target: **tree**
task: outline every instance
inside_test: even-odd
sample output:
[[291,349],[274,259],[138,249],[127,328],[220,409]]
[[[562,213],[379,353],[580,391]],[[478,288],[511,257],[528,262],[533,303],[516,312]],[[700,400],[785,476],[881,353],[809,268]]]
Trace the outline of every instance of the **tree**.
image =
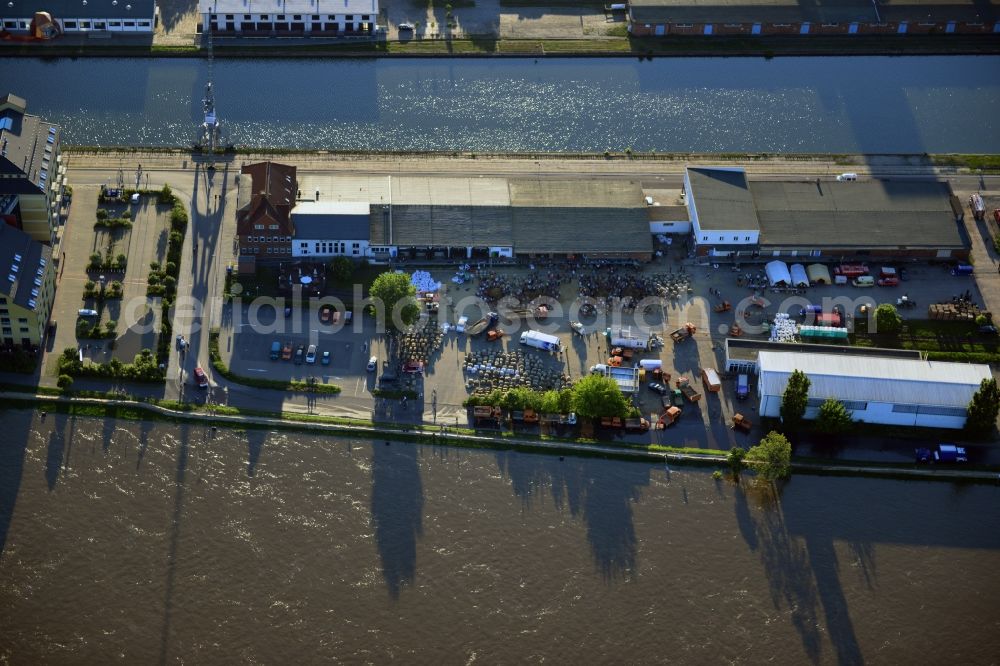
[[896,334],[902,329],[903,321],[895,306],[889,303],[885,303],[878,306],[875,311],[875,319],[876,329],[878,333]]
[[332,259],[329,265],[330,273],[333,281],[341,283],[348,283],[353,276],[355,269],[355,265],[353,260],[347,257],[337,257]]
[[[418,320],[420,311],[415,299],[416,289],[411,283],[408,274],[386,272],[377,276],[370,289],[370,295],[373,300],[382,304],[381,308],[376,307],[376,314],[381,325],[391,324],[392,328],[400,331]],[[389,322],[385,321],[389,316]]]
[[615,380],[609,377],[593,374],[585,377],[575,384],[573,388],[573,404],[574,410],[580,417],[587,418],[612,417],[624,417],[628,410],[629,404]]
[[982,380],[979,390],[973,396],[969,404],[966,425],[966,429],[969,433],[979,436],[986,436],[993,432],[1000,407],[1000,390],[995,379],[989,378]]
[[727,457],[727,461],[735,481],[739,483],[740,474],[744,465],[744,459],[746,456],[746,450],[740,447],[734,446],[731,449]]
[[60,374],[57,380],[57,386],[64,391],[68,391],[71,387],[73,383],[73,377],[67,374]]
[[790,443],[785,436],[779,433],[772,431],[763,438],[758,445],[750,448],[745,457],[748,464],[759,476],[767,481],[771,482],[789,475],[790,471],[791,447]]
[[852,422],[851,414],[846,408],[843,403],[833,398],[828,398],[820,407],[817,419],[817,426],[820,431],[830,434],[840,434],[847,431],[850,427]]
[[540,404],[540,411],[543,413],[559,413],[559,392],[555,390],[549,390],[542,393]]
[[157,199],[159,204],[169,204],[173,202],[173,196],[171,188],[168,184],[164,184],[163,188],[158,192]]
[[794,370],[790,376],[784,392],[780,409],[780,415],[783,422],[790,428],[794,428],[800,424],[804,415],[808,401],[808,393],[811,383],[807,376],[799,370]]

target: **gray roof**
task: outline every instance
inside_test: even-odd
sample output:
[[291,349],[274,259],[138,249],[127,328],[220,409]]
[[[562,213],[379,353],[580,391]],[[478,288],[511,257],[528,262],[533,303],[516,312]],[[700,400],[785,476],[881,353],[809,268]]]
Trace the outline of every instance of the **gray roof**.
[[510,204],[515,207],[599,208],[636,208],[645,206],[641,185],[638,181],[614,179],[581,178],[564,180],[510,178],[509,182]]
[[602,253],[652,253],[652,237],[644,208],[557,208],[519,207],[512,209],[514,224],[513,244],[515,252],[536,254],[549,253],[591,254]]
[[371,232],[371,217],[369,204],[343,204],[335,202],[304,202],[299,204],[290,212],[296,240],[369,240]]
[[751,188],[761,226],[761,246],[781,246],[811,248],[910,248],[959,249],[967,246],[950,206],[951,190],[947,183],[883,181],[872,180],[853,182],[793,182],[755,181]]
[[391,219],[391,235],[387,240],[381,214],[373,215],[372,243],[422,247],[511,246],[512,236],[511,208],[507,206],[453,206],[393,205]]
[[387,207],[373,206],[371,218],[371,243],[402,246],[429,247],[512,247],[516,253],[648,253],[652,251],[652,240],[644,208],[591,208],[526,206],[427,206],[393,205],[391,226],[383,212]]
[[687,172],[690,183],[690,196],[697,212],[699,226],[703,230],[756,230],[760,228],[758,217],[746,178],[745,172],[741,169],[727,169],[726,168],[688,168]]
[[[27,175],[27,181],[23,178],[0,178],[0,194],[26,194],[44,192],[46,184],[53,182],[57,170],[56,161],[59,152],[60,130],[57,126],[33,115],[22,113],[11,107],[0,112],[0,173],[18,176]],[[23,101],[13,96],[6,96],[4,102],[19,103],[23,106]]]
[[[31,291],[42,289],[41,284],[36,285],[35,281],[43,282],[46,270],[42,263],[51,262],[51,249],[35,240],[22,231],[6,224],[0,224],[0,293],[8,297],[10,301],[24,308],[32,310],[36,308],[28,302],[37,298]],[[42,269],[42,275],[38,275],[38,269]],[[10,275],[15,280],[9,280]]]
[[118,0],[113,5],[113,0],[87,0],[86,4],[81,0],[15,0],[13,7],[9,7],[7,2],[0,2],[0,18],[21,18],[32,19],[35,12],[47,12],[56,20],[101,18],[110,19],[150,19],[154,14],[155,0]]
[[881,21],[918,21],[975,20],[994,21],[998,14],[995,0],[979,2],[975,0],[908,0],[879,2],[877,8],[868,0],[818,0],[809,4],[791,0],[629,0],[631,17],[638,23],[710,23],[715,24],[738,23],[847,23],[851,22],[874,23]]

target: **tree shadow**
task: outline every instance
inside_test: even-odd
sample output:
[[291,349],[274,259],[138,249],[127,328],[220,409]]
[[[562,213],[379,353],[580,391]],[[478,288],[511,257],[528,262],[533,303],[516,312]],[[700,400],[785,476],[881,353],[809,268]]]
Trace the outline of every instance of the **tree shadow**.
[[641,497],[640,488],[649,485],[649,465],[587,458],[562,459],[552,456],[525,454],[512,451],[500,451],[495,455],[501,472],[510,482],[515,495],[521,499],[524,510],[530,509],[535,498],[547,489],[555,507],[560,510],[568,509],[573,518],[582,517],[586,525],[588,540],[595,565],[606,581],[630,578],[637,570],[637,541],[632,507]]
[[[818,619],[818,593],[813,574],[811,556],[804,545],[796,542],[787,529],[781,509],[778,492],[772,485],[746,479],[736,489],[735,509],[740,531],[751,550],[758,551],[767,577],[772,602],[777,610],[788,610],[793,625],[798,633],[804,649],[813,665],[819,663],[821,654],[820,635]],[[751,501],[757,506],[756,518],[750,506]]]
[[256,468],[268,434],[264,431],[256,430],[249,430],[247,434],[248,459],[247,470],[247,476],[251,478],[255,476]]
[[418,538],[422,535],[422,516],[424,497],[417,457],[417,446],[392,446],[387,442],[372,442],[372,482],[371,517],[385,582],[391,598],[397,600],[403,586],[414,583],[416,571],[416,547]]
[[75,417],[69,418],[54,416],[55,421],[49,436],[45,469],[45,476],[48,488],[50,492],[54,490],[62,470],[67,466],[72,447],[73,433],[75,429]]

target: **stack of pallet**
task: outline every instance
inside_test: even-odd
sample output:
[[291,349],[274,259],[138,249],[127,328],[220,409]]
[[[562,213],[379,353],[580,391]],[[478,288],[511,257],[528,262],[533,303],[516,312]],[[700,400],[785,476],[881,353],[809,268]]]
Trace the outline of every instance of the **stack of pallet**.
[[964,301],[959,302],[931,304],[928,308],[928,315],[930,319],[935,320],[968,321],[974,321],[979,314],[983,314],[976,304]]

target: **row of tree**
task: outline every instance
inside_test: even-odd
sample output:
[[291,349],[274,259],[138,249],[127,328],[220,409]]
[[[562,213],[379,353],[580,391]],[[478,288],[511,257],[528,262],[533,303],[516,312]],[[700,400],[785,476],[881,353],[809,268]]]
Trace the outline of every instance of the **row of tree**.
[[573,387],[560,390],[537,391],[522,387],[506,390],[495,390],[484,396],[474,396],[465,402],[467,406],[484,405],[498,406],[507,410],[532,410],[542,413],[554,413],[565,414],[574,411],[580,418],[593,419],[604,417],[626,417],[632,415],[635,411],[614,380],[602,375],[587,375],[579,380]]

